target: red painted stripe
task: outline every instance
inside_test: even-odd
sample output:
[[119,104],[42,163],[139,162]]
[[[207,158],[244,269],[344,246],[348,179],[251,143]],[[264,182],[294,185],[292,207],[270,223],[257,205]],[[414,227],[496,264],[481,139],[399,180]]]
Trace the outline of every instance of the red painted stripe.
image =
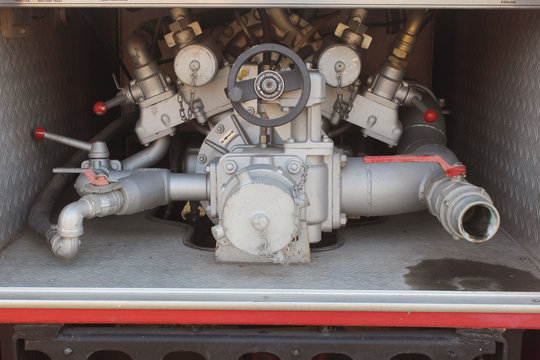
[[162,310],[114,309],[0,309],[0,323],[101,323],[176,324],[223,324],[252,325],[322,325],[345,326],[393,326],[416,327],[453,327],[476,328],[509,328],[540,329],[540,314],[474,313],[440,313],[374,312],[310,311],[265,311],[221,310]]

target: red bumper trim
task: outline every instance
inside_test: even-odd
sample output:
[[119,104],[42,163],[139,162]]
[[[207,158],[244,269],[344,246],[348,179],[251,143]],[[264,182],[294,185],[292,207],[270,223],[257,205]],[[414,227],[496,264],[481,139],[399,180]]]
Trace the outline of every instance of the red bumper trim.
[[101,309],[33,309],[9,308],[0,310],[0,323],[112,323],[135,324],[212,324],[261,325],[318,325],[341,326],[391,326],[414,327],[449,327],[472,328],[507,328],[540,329],[540,314],[482,313],[384,312],[304,311],[224,310],[185,310]]

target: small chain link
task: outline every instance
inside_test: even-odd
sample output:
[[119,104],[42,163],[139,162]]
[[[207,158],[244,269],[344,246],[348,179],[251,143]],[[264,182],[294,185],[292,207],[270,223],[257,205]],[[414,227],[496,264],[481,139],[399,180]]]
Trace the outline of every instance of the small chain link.
[[[196,88],[195,85],[195,80],[197,76],[197,72],[195,71],[191,73],[190,96],[189,101],[186,101],[183,94],[183,88],[184,84],[179,83],[178,88],[178,95],[177,100],[180,106],[179,112],[183,122],[188,122],[192,118],[194,111],[194,104]],[[188,106],[187,115],[183,105],[185,102]]]
[[304,162],[302,165],[303,172],[299,181],[295,186],[293,192],[293,199],[295,207],[294,209],[295,225],[295,230],[293,240],[289,243],[285,249],[286,253],[286,257],[279,257],[278,252],[272,253],[265,230],[261,230],[258,237],[264,241],[264,245],[265,255],[273,262],[283,264],[287,263],[293,253],[301,231],[300,216],[300,195],[304,190],[304,186],[307,179],[308,169],[308,164]]
[[355,96],[356,91],[352,92],[347,102],[344,101],[344,97],[342,89],[342,71],[336,71],[337,83],[336,91],[337,95],[336,104],[337,102],[337,111],[339,115],[342,120],[347,120],[349,116],[350,111],[352,108]]

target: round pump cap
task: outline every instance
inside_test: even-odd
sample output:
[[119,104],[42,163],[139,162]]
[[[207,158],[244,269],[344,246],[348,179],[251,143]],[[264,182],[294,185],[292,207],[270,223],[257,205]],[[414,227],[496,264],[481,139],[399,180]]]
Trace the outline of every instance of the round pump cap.
[[282,249],[290,243],[297,231],[296,225],[295,202],[289,193],[278,186],[262,183],[249,183],[242,186],[227,199],[222,214],[224,233],[234,246],[247,253],[254,255],[266,255],[274,253]]
[[[190,85],[194,82],[195,87],[199,87],[205,85],[214,79],[218,70],[218,62],[214,53],[206,46],[199,44],[192,44],[181,49],[175,58],[174,65],[174,69],[177,76],[185,85]],[[193,81],[192,74],[197,74]]]
[[328,47],[322,52],[318,59],[318,70],[324,75],[326,82],[329,86],[336,87],[338,86],[337,72],[341,72],[341,87],[345,87],[354,83],[360,74],[361,68],[361,61],[357,52],[349,46],[340,44]]

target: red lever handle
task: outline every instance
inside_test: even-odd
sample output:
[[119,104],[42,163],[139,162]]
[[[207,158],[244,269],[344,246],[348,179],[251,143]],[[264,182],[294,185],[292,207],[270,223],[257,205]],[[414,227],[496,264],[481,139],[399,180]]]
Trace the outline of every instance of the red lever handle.
[[34,137],[39,140],[43,140],[45,139],[45,135],[46,131],[44,128],[40,127],[38,128],[36,128],[33,133]]
[[367,156],[363,157],[363,161],[365,164],[384,163],[395,163],[418,162],[434,162],[439,164],[448,177],[454,178],[460,175],[466,175],[466,168],[464,165],[452,166],[445,161],[441,156],[435,155],[396,155],[394,156]]
[[98,175],[91,169],[86,169],[83,173],[87,178],[90,182],[92,184],[96,186],[99,186],[108,185],[109,183],[108,179],[104,176],[102,175]]
[[424,112],[424,120],[429,123],[432,123],[436,121],[438,116],[436,111],[431,109],[430,109]]
[[107,110],[108,110],[107,105],[103,102],[96,102],[93,107],[93,112],[97,115],[101,116],[105,114],[106,114]]

